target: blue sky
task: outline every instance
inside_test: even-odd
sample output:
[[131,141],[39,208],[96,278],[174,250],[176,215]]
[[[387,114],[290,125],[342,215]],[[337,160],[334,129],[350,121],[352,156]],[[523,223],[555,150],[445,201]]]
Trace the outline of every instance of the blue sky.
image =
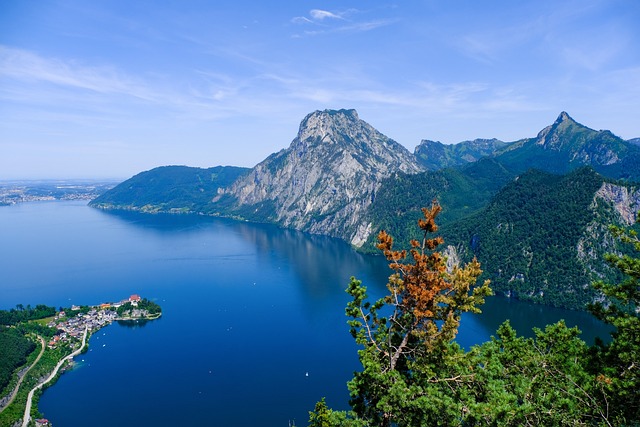
[[608,129],[625,139],[640,137],[640,4],[637,0],[433,1],[259,1],[1,0],[0,5],[0,179],[37,178],[124,178],[156,166],[176,164],[204,167],[220,165],[253,166],[273,152],[288,147],[305,115],[317,109],[357,108],[360,117],[412,151],[422,138],[454,143],[469,139],[494,137],[507,141],[533,136],[565,110],[578,121],[594,129]]

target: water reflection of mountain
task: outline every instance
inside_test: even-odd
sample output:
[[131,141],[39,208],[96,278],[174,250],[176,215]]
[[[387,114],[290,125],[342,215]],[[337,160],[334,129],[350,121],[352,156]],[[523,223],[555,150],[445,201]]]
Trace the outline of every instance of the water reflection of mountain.
[[377,295],[384,291],[387,278],[390,272],[385,261],[382,257],[361,254],[352,249],[349,245],[341,240],[324,236],[312,235],[292,230],[282,229],[274,225],[241,222],[228,219],[194,215],[148,214],[125,211],[100,211],[144,231],[160,235],[173,234],[194,234],[213,227],[218,231],[233,233],[252,245],[259,257],[268,261],[274,257],[284,257],[295,271],[303,287],[301,291],[315,302],[334,298],[337,292],[344,292],[352,275],[360,279],[370,288],[372,294]]
[[[373,299],[386,293],[385,285],[390,272],[383,257],[359,254],[342,240],[283,229],[273,225],[241,222],[227,219],[193,215],[147,214],[122,211],[105,211],[103,212],[141,230],[159,235],[176,234],[188,235],[200,233],[204,230],[213,230],[217,233],[230,233],[240,238],[254,249],[258,258],[270,264],[278,264],[283,257],[295,273],[301,285],[299,289],[309,310],[321,312],[326,309],[325,305],[336,303],[336,296],[346,301],[347,297],[344,291],[351,276],[358,277],[368,288]],[[520,335],[533,336],[532,327],[544,328],[548,324],[564,319],[569,326],[578,326],[582,331],[582,339],[591,345],[596,336],[608,340],[610,329],[588,313],[559,309],[495,296],[487,298],[482,314],[475,316],[465,315],[462,327],[472,329],[464,334],[479,336],[495,335],[497,328],[508,318]],[[250,256],[246,254],[229,253],[229,257]],[[212,257],[219,256],[212,253]]]

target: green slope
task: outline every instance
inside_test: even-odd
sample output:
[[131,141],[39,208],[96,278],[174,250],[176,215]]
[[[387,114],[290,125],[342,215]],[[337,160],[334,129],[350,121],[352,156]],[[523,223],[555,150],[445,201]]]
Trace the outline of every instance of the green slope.
[[[594,195],[605,179],[590,168],[582,168],[564,176],[555,175],[535,170],[527,172],[501,190],[487,207],[468,218],[445,225],[442,230],[445,240],[459,249],[465,260],[475,255],[483,265],[485,277],[492,280],[492,289],[522,299],[558,306],[580,309],[594,298],[594,292],[589,285],[593,279],[593,272],[586,268],[584,260],[579,257],[577,248],[581,239],[589,238],[605,240],[603,236],[593,236],[593,230],[587,232],[587,227],[595,221],[606,224],[614,221],[614,215],[603,206],[598,210],[593,207]],[[608,274],[603,265],[599,273]]]
[[444,209],[439,218],[439,223],[444,224],[455,221],[470,215],[487,205],[493,196],[508,182],[514,178],[514,174],[493,159],[482,159],[461,169],[449,169],[412,175],[398,174],[383,182],[368,212],[368,217],[372,224],[374,231],[363,248],[364,251],[375,252],[376,236],[380,230],[385,230],[393,236],[400,247],[407,247],[410,239],[417,238],[415,225],[417,220],[422,217],[421,208],[431,205],[432,200],[437,199]]
[[607,130],[596,131],[576,122],[563,112],[554,123],[540,132],[536,138],[523,139],[508,146],[496,155],[496,160],[514,172],[521,173],[531,168],[539,169],[551,173],[564,174],[583,166],[589,166],[602,175],[614,179],[623,179],[629,181],[640,182],[640,147],[622,139]]
[[147,212],[203,212],[210,209],[212,199],[217,195],[218,189],[226,187],[240,177],[247,173],[249,169],[245,168],[220,166],[206,169],[182,166],[165,166],[143,172],[129,179],[92,201],[89,205],[100,208],[136,210]]

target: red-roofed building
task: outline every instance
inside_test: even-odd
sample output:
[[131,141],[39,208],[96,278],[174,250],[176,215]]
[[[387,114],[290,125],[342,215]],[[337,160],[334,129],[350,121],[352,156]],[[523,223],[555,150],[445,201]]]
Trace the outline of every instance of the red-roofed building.
[[140,295],[134,294],[129,297],[129,300],[132,306],[137,307],[138,303],[141,299]]

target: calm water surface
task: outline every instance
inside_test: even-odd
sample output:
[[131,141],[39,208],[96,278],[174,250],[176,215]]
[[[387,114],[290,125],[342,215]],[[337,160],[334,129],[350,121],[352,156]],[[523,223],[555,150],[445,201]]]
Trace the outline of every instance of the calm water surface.
[[[91,336],[89,352],[76,358],[76,367],[43,393],[39,409],[58,426],[171,426],[182,425],[287,426],[290,420],[304,426],[316,401],[325,395],[331,408],[348,408],[346,382],[359,367],[355,345],[349,334],[344,309],[349,297],[344,291],[351,275],[360,278],[374,296],[381,296],[389,273],[383,258],[360,255],[343,242],[260,225],[194,216],[143,215],[131,213],[109,213],[89,208],[82,202],[41,202],[0,208],[0,308],[10,308],[19,303],[65,306],[116,301],[136,293],[160,303],[163,308],[163,318],[144,324],[112,325]],[[464,316],[458,340],[464,347],[485,341],[507,317],[520,333],[530,335],[532,326],[540,327],[563,318],[584,330],[583,339],[590,343],[596,335],[606,336],[606,329],[587,314],[547,308],[494,297],[485,304],[482,316]]]

